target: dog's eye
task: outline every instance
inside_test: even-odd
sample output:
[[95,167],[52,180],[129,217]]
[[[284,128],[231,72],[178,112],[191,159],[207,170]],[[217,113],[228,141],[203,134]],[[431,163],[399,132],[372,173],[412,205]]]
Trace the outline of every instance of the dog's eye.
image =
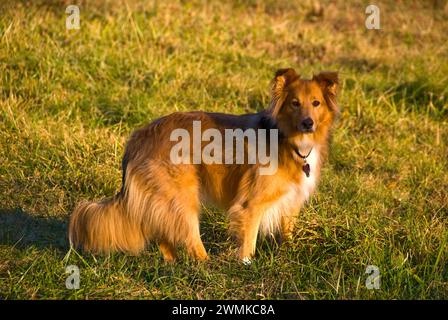
[[292,100],[292,102],[291,102],[293,107],[297,108],[300,107],[300,102],[297,100]]
[[318,100],[314,100],[312,103],[313,106],[316,107],[320,105],[320,102]]

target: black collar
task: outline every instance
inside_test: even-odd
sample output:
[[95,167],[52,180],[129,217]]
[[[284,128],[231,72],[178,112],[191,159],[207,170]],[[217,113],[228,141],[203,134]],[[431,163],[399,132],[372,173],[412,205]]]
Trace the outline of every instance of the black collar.
[[310,166],[307,162],[307,159],[311,153],[313,149],[313,147],[310,148],[310,150],[306,156],[305,156],[301,154],[299,149],[297,146],[293,146],[293,148],[295,152],[304,162],[302,166],[302,170],[305,174],[307,178],[311,176],[310,175],[311,170]]
[[313,149],[313,147],[311,147],[307,155],[305,156],[301,154],[299,148],[296,146],[293,147],[293,148],[296,154],[306,162],[306,160],[309,156],[311,153]]

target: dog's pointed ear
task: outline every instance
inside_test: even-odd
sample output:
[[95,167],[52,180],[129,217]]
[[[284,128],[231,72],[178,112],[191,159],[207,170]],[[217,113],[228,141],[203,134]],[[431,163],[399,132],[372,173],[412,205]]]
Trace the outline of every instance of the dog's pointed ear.
[[337,114],[339,110],[336,100],[339,84],[339,78],[337,72],[325,71],[313,76],[313,81],[316,81],[318,83],[322,90],[324,97],[329,108]]
[[283,103],[286,98],[287,93],[286,88],[293,82],[298,79],[299,79],[299,75],[295,71],[293,68],[283,68],[285,69],[280,69],[276,71],[275,76],[271,84],[271,102],[269,110],[273,118],[277,116],[280,109]]

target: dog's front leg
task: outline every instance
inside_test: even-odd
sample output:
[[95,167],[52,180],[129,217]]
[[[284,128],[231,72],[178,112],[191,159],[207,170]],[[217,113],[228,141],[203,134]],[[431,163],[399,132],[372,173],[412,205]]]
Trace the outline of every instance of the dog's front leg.
[[283,215],[281,219],[281,236],[282,242],[288,242],[292,240],[293,236],[293,232],[298,218],[296,214],[286,214],[288,215]]
[[231,207],[230,214],[230,220],[231,230],[237,237],[239,244],[239,257],[245,264],[249,264],[255,253],[256,247],[257,237],[262,216],[262,210],[254,206],[243,207],[239,205]]

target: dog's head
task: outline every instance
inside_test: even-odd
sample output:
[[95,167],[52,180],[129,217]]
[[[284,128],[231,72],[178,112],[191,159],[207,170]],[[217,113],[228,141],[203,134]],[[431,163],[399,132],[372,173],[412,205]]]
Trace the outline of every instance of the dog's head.
[[289,137],[300,135],[310,135],[317,134],[321,131],[329,128],[339,111],[336,101],[336,97],[338,84],[338,76],[337,72],[323,72],[316,75],[310,80],[301,79],[293,68],[278,70],[272,82],[272,99],[269,111],[277,126],[282,133]]

